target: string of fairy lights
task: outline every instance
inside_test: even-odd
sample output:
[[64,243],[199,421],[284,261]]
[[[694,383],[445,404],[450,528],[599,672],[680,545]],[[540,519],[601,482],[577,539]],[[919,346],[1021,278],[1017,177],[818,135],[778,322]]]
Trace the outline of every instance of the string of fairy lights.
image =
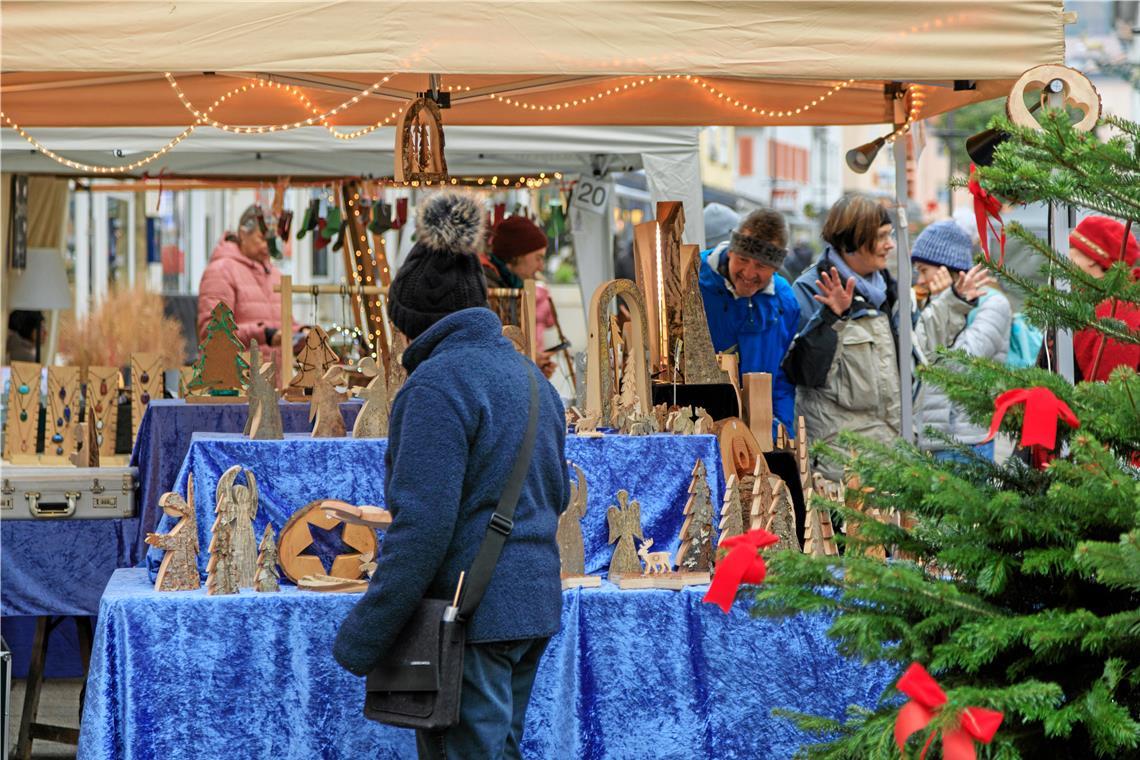
[[[95,165],[73,160],[48,148],[1,110],[0,118],[45,157],[72,169],[97,175],[132,172],[164,156],[201,126],[208,126],[227,132],[246,135],[282,132],[312,126],[323,126],[334,138],[346,141],[360,138],[397,120],[400,112],[395,110],[373,124],[351,131],[340,131],[328,121],[375,94],[394,77],[386,75],[335,106],[324,110],[315,105],[302,89],[293,85],[261,78],[248,80],[221,95],[206,109],[197,108],[172,73],[166,72],[165,77],[179,101],[196,120],[157,150],[142,157],[117,166]],[[699,88],[727,105],[764,118],[791,118],[806,113],[855,83],[854,78],[834,83],[824,92],[794,108],[776,109],[766,108],[731,95],[698,76],[674,74],[636,77],[593,93],[551,104],[529,102],[492,92],[486,95],[490,100],[527,111],[558,112],[588,106],[603,99],[622,95],[634,90],[662,82],[683,82]],[[278,90],[294,98],[309,115],[291,122],[264,125],[237,125],[224,122],[214,117],[213,113],[224,104],[251,92],[266,89]],[[549,183],[549,178],[539,175],[519,178],[450,178],[434,183],[471,186],[536,187]],[[924,100],[922,85],[912,85],[906,89],[911,104],[906,121],[891,133],[888,142],[906,134],[920,116]],[[388,182],[389,185],[410,187],[431,186],[432,182]],[[470,86],[454,86],[448,92],[455,93],[471,92]]]

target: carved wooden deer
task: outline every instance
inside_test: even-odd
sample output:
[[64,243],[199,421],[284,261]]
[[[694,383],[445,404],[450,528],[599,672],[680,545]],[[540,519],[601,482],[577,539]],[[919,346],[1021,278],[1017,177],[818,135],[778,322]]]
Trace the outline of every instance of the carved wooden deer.
[[643,541],[638,551],[638,555],[646,565],[642,575],[665,573],[670,572],[672,563],[671,556],[668,551],[650,552],[648,550],[654,543],[652,538]]

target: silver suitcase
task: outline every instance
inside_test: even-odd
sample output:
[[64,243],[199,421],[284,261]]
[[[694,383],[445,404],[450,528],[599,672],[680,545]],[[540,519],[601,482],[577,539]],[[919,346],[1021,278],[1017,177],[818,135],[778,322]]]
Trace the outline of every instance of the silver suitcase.
[[70,468],[64,467],[17,467],[4,465],[1,475],[2,483],[0,490],[0,519],[72,519],[129,518],[135,515],[134,493],[137,487],[138,468],[128,467]]

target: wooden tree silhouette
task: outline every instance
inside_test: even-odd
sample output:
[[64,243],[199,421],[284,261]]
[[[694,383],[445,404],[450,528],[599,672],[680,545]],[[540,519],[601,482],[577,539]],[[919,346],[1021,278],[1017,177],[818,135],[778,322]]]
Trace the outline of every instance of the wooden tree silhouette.
[[198,349],[199,356],[192,368],[194,372],[188,388],[193,392],[207,391],[210,395],[238,395],[244,378],[250,366],[242,356],[245,347],[236,336],[237,326],[231,308],[220,300],[213,309],[205,330],[205,335]]
[[698,459],[693,469],[691,482],[688,490],[690,495],[684,507],[685,518],[680,533],[681,544],[677,554],[677,564],[680,571],[687,572],[705,572],[710,569],[712,562],[713,536],[712,531],[712,508],[709,489],[706,479],[706,469],[702,460]]

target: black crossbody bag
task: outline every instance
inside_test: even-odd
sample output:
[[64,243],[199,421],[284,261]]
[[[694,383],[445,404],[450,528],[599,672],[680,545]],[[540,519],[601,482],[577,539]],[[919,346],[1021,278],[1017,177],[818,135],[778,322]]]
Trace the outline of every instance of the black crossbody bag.
[[388,725],[425,730],[441,730],[458,724],[462,682],[466,623],[482,599],[504,544],[513,527],[513,516],[530,463],[536,436],[538,416],[538,385],[530,373],[529,419],[523,441],[478,553],[470,569],[460,577],[454,600],[423,599],[410,619],[401,630],[386,657],[367,675],[364,713],[367,718]]

